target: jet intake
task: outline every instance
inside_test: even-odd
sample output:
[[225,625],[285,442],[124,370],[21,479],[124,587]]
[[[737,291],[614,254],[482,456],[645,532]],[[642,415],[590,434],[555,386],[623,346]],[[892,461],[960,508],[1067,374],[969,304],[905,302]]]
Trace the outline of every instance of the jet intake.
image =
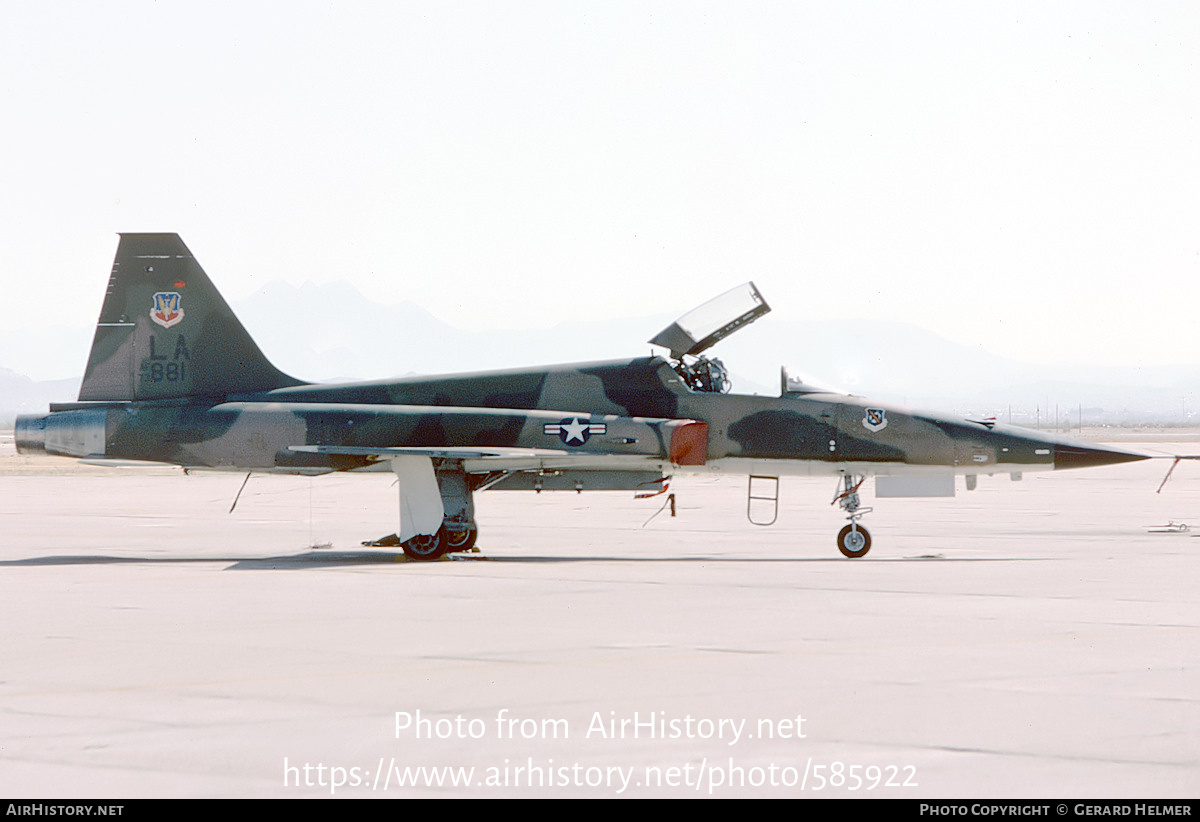
[[708,432],[708,423],[692,420],[680,420],[666,423],[670,431],[669,458],[674,465],[705,465],[707,460]]

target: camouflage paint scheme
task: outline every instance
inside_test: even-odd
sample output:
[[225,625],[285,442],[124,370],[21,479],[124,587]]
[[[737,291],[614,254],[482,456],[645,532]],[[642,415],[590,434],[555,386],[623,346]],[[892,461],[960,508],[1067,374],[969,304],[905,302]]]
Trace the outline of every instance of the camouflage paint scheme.
[[[729,472],[774,477],[791,474],[843,477],[848,495],[853,477],[993,473],[1091,466],[1144,458],[1139,455],[1031,430],[910,411],[852,396],[809,390],[772,397],[694,391],[679,363],[661,357],[335,385],[307,384],[280,372],[265,358],[178,236],[173,234],[122,234],[77,404],[52,404],[49,414],[17,419],[18,450],[94,459],[150,461],[199,468],[314,474],[334,471],[395,470],[404,495],[430,500],[397,535],[409,555],[428,558],[475,541],[472,491],[483,489],[662,489],[667,475],[680,472]],[[863,531],[852,507],[850,532]]]

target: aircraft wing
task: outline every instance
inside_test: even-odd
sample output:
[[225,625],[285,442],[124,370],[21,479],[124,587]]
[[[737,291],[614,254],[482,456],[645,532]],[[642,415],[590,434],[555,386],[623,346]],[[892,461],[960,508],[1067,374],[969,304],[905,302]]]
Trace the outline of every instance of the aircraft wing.
[[471,474],[498,472],[595,472],[638,473],[638,481],[644,480],[642,473],[649,471],[657,472],[672,459],[650,454],[603,453],[520,447],[481,447],[477,446],[449,447],[409,446],[377,447],[299,445],[286,447],[287,452],[325,456],[365,458],[381,464],[412,457],[457,461],[464,472]]
[[381,459],[400,456],[423,456],[439,459],[464,460],[499,459],[540,459],[567,456],[570,452],[560,449],[544,449],[513,447],[434,447],[412,446],[376,447],[301,445],[289,446],[285,449],[292,452],[347,456],[374,457]]

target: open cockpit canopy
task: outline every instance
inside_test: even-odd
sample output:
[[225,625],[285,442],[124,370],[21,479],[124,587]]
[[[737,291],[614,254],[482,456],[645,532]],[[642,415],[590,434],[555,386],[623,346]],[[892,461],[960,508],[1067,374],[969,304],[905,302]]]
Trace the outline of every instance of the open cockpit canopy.
[[726,371],[721,361],[701,354],[727,336],[769,312],[770,308],[752,282],[747,282],[730,290],[686,313],[654,337],[649,342],[669,349],[677,372],[693,390],[709,392],[724,392],[730,390]]
[[670,349],[672,358],[681,359],[686,355],[697,356],[725,337],[769,312],[770,308],[752,282],[747,282],[716,297],[683,315],[648,342]]

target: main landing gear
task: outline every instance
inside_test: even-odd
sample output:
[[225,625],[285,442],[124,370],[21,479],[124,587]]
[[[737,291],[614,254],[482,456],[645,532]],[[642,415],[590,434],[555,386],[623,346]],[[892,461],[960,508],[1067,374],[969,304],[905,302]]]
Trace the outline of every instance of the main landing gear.
[[[393,471],[397,474],[400,490],[401,532],[363,543],[367,547],[400,547],[407,558],[420,561],[434,560],[448,553],[472,552],[479,532],[474,517],[473,493],[476,489],[471,479],[456,464],[444,464],[435,469],[429,457],[406,457],[393,459]],[[420,533],[424,528],[435,533]]]
[[445,554],[470,552],[473,548],[478,534],[478,527],[472,526],[464,530],[450,530],[444,524],[435,535],[418,535],[405,542],[401,547],[407,558],[415,560],[434,560]]
[[865,475],[856,476],[847,474],[843,476],[839,484],[839,491],[831,504],[837,504],[847,513],[850,523],[842,528],[837,537],[837,545],[840,552],[847,558],[860,558],[866,555],[871,546],[871,537],[868,530],[858,524],[858,520],[873,509],[861,507],[861,501],[858,490],[866,479]]
[[363,541],[365,547],[400,547],[408,559],[422,561],[433,560],[449,553],[465,553],[473,550],[478,534],[478,527],[472,526],[464,530],[451,531],[444,524],[435,535],[417,535],[402,543],[397,534],[390,534],[375,540]]
[[478,533],[478,528],[473,525],[466,529],[459,531],[452,531],[446,530],[445,535],[445,553],[469,552],[474,548]]

